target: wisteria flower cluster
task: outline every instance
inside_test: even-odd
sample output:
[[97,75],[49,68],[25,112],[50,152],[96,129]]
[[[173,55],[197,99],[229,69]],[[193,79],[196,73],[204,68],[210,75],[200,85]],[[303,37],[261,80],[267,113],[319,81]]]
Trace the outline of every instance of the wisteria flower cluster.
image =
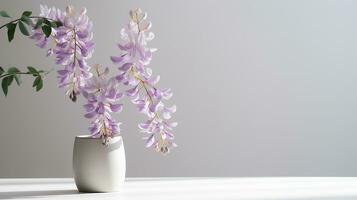
[[89,66],[86,61],[87,59],[91,58],[94,48],[94,43],[92,42],[93,34],[91,31],[92,27],[92,23],[86,14],[86,10],[84,7],[78,15],[72,6],[68,6],[65,12],[55,8],[49,8],[46,6],[41,6],[41,11],[40,16],[61,22],[62,26],[56,28],[52,28],[51,35],[53,37],[46,37],[42,30],[36,29],[31,37],[37,41],[37,46],[44,49],[51,39],[55,45],[53,48],[49,48],[47,52],[48,56],[54,53],[56,57],[56,64],[62,65],[64,69],[58,70],[59,87],[67,87],[67,93],[70,97],[72,101],[76,101],[77,96],[85,85],[85,81],[92,76]]
[[[173,128],[177,126],[177,122],[170,121],[172,114],[176,112],[176,105],[166,106],[163,101],[171,98],[173,94],[171,89],[160,89],[156,86],[161,76],[153,76],[152,69],[148,67],[152,58],[152,54],[156,49],[148,47],[148,42],[154,39],[154,34],[150,31],[152,23],[146,20],[147,14],[139,9],[131,10],[129,23],[121,31],[122,42],[118,44],[120,55],[110,57],[114,64],[118,66],[119,71],[113,76],[109,76],[109,67],[102,71],[99,65],[91,67],[87,62],[94,52],[94,48],[92,28],[93,24],[88,18],[85,7],[78,14],[72,6],[68,6],[64,12],[54,7],[41,6],[40,16],[32,16],[32,12],[26,10],[19,19],[13,20],[0,28],[7,27],[9,42],[13,39],[17,24],[19,24],[20,31],[25,35],[36,41],[36,45],[41,48],[47,48],[47,56],[55,55],[56,64],[61,65],[61,69],[57,70],[59,83],[59,87],[66,89],[66,93],[74,103],[80,93],[86,99],[85,110],[85,117],[91,120],[89,130],[93,138],[101,138],[104,144],[108,144],[111,138],[120,134],[120,123],[112,117],[112,113],[120,113],[123,109],[123,105],[120,101],[124,95],[120,90],[120,87],[127,87],[124,93],[131,98],[131,102],[136,106],[139,112],[145,114],[148,119],[137,126],[144,134],[143,138],[146,142],[146,147],[153,147],[159,152],[166,154],[172,148],[177,146],[174,142]],[[37,91],[42,88],[42,79],[44,71],[29,67],[29,72],[22,72],[16,68],[11,68],[6,72],[0,66],[0,78],[3,78],[2,84],[4,93],[14,78],[19,85],[20,74],[30,74],[37,77],[33,84]],[[4,11],[0,11],[0,17],[11,17]]]
[[119,86],[118,82],[114,77],[108,78],[109,69],[107,68],[101,73],[99,65],[95,65],[96,69],[97,76],[93,76],[93,77],[86,81],[86,84],[82,91],[83,95],[87,100],[87,104],[83,105],[86,111],[85,117],[91,119],[91,125],[89,129],[93,137],[97,138],[100,137],[102,138],[104,144],[108,144],[108,140],[114,136],[120,133],[119,123],[113,118],[110,113],[116,113],[121,112],[123,108],[123,104],[117,102],[124,96],[119,90]]
[[161,76],[152,76],[152,69],[148,67],[152,58],[152,53],[157,49],[149,48],[146,44],[154,38],[154,34],[150,32],[151,22],[146,20],[147,14],[139,9],[135,9],[130,12],[130,21],[125,28],[121,29],[121,37],[123,42],[117,45],[121,51],[121,56],[111,56],[112,61],[119,66],[119,70],[121,73],[117,76],[117,80],[130,87],[126,92],[127,96],[131,97],[132,101],[140,112],[146,114],[149,120],[139,124],[141,131],[147,135],[143,138],[146,140],[146,146],[149,147],[154,146],[156,150],[166,154],[171,148],[177,145],[172,141],[174,137],[172,131],[173,128],[177,126],[177,122],[169,122],[172,113],[176,112],[176,107],[175,105],[168,107],[164,105],[163,100],[167,100],[172,97],[172,93],[171,89],[159,89],[155,86],[158,82]]

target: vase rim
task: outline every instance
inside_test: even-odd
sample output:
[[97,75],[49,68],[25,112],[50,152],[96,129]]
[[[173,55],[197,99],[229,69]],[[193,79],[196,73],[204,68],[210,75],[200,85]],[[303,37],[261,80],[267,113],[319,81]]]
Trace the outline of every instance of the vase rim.
[[[94,138],[90,135],[78,135],[74,138],[83,139],[90,139],[99,140],[103,140],[100,138]],[[115,135],[112,137],[116,138],[117,137],[121,137],[121,135]]]

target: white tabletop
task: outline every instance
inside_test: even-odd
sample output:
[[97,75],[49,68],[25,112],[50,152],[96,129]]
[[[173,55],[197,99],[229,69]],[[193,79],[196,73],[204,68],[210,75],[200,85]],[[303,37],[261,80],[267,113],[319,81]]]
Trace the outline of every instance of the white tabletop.
[[141,199],[150,200],[182,200],[191,199],[218,200],[261,199],[307,200],[348,200],[357,199],[357,178],[313,178],[295,177],[293,178],[127,178],[125,185],[121,192],[111,193],[78,193],[75,185],[72,179],[0,179],[0,199],[27,199],[31,198],[42,199],[107,199],[130,200],[137,200]]

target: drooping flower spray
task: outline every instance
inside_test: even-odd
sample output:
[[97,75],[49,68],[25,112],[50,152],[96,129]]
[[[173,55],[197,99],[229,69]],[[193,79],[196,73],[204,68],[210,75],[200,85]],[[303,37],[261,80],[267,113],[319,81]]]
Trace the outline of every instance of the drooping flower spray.
[[[49,8],[46,6],[41,6],[41,11],[40,16],[55,20],[61,22],[62,26],[56,28],[49,26],[41,27],[49,30],[48,32],[35,28],[34,32],[31,38],[37,40],[37,46],[44,49],[49,42],[54,43],[54,47],[48,48],[47,55],[55,54],[56,58],[56,64],[62,65],[63,69],[57,71],[59,80],[59,87],[63,87],[66,88],[66,93],[72,101],[76,101],[82,87],[84,87],[87,79],[91,78],[92,74],[90,71],[90,67],[85,60],[91,58],[94,48],[94,43],[92,42],[93,34],[91,31],[92,27],[92,23],[86,14],[86,10],[84,7],[78,15],[72,6],[68,6],[65,12],[55,8]],[[49,33],[52,37],[48,37],[45,33]]]
[[87,99],[87,104],[83,105],[86,111],[85,117],[91,119],[91,125],[89,129],[93,138],[100,138],[103,140],[103,144],[108,144],[109,140],[116,135],[120,134],[120,130],[119,125],[121,124],[113,118],[110,113],[117,113],[121,112],[123,108],[123,104],[117,102],[122,98],[123,94],[119,92],[119,86],[118,82],[114,77],[108,78],[109,69],[107,68],[101,73],[99,65],[95,66],[96,71],[96,75],[91,78],[87,80],[86,84],[82,92],[83,96]]
[[159,82],[160,76],[153,77],[152,73],[152,69],[148,67],[152,58],[152,53],[156,50],[147,46],[148,42],[154,39],[154,33],[150,32],[151,22],[146,20],[147,14],[139,9],[130,10],[130,20],[126,27],[121,30],[121,38],[123,42],[117,45],[121,51],[120,56],[112,56],[111,60],[119,66],[120,73],[117,77],[118,81],[130,87],[126,92],[127,96],[131,97],[131,101],[135,104],[139,112],[146,114],[148,118],[146,121],[138,125],[140,129],[145,135],[143,138],[146,142],[146,147],[155,147],[156,150],[165,154],[169,152],[171,148],[175,147],[177,145],[172,141],[174,137],[172,130],[177,126],[177,122],[170,122],[171,114],[176,112],[176,105],[167,106],[162,102],[171,98],[173,94],[171,89],[158,89],[155,85]]
[[[124,85],[128,87],[125,93],[140,112],[145,114],[148,119],[138,125],[144,136],[146,147],[153,147],[159,152],[166,154],[176,145],[173,141],[173,128],[177,126],[177,122],[170,121],[171,115],[176,112],[176,105],[166,106],[162,100],[169,100],[173,94],[171,89],[160,89],[156,86],[161,76],[152,76],[152,69],[148,67],[152,58],[152,54],[156,49],[148,47],[148,42],[154,39],[154,34],[150,32],[151,22],[146,20],[147,14],[139,9],[131,10],[129,23],[121,31],[122,42],[117,45],[120,49],[120,55],[111,57],[112,61],[119,66],[119,74],[109,77],[109,68],[101,70],[98,64],[93,68],[87,64],[87,60],[91,57],[94,50],[92,23],[88,18],[85,7],[78,13],[69,5],[64,12],[54,7],[41,6],[40,16],[33,16],[31,11],[24,11],[21,17],[17,19],[13,19],[5,25],[0,26],[0,29],[7,27],[9,43],[13,40],[17,24],[23,35],[28,36],[36,41],[36,45],[41,48],[48,48],[46,56],[55,55],[56,64],[63,66],[58,71],[59,87],[66,89],[66,93],[72,101],[76,102],[78,94],[82,94],[87,101],[84,106],[86,118],[90,119],[89,130],[93,138],[101,138],[106,145],[112,137],[120,134],[119,122],[112,117],[112,113],[122,112],[123,105],[119,102],[123,95],[118,88]],[[21,84],[20,75],[28,74],[36,77],[33,84],[37,92],[43,87],[42,76],[47,72],[28,66],[28,72],[22,72],[13,66],[6,71],[0,66],[0,78],[2,78],[2,88],[6,96],[9,88],[14,78],[19,86]],[[0,17],[12,18],[4,11],[0,11]]]
[[59,86],[67,89],[67,93],[72,101],[76,101],[78,95],[82,93],[88,102],[83,106],[86,112],[85,117],[91,120],[89,130],[93,138],[103,138],[103,144],[108,144],[109,139],[120,133],[119,123],[110,114],[114,112],[119,112],[123,109],[123,105],[118,103],[123,95],[119,91],[118,84],[114,77],[108,77],[109,68],[106,68],[102,73],[99,65],[95,65],[95,76],[90,72],[91,68],[85,61],[91,57],[94,50],[94,43],[92,42],[93,34],[91,31],[92,27],[92,23],[86,14],[86,10],[84,7],[78,15],[72,6],[68,6],[65,12],[55,8],[49,8],[46,6],[41,6],[41,11],[40,16],[55,20],[61,22],[62,26],[58,27],[49,27],[49,35],[46,35],[46,32],[35,27],[31,38],[37,40],[37,46],[44,49],[50,41],[55,45],[47,50],[47,57],[55,53],[56,59],[56,64],[62,65],[65,68],[58,70]]

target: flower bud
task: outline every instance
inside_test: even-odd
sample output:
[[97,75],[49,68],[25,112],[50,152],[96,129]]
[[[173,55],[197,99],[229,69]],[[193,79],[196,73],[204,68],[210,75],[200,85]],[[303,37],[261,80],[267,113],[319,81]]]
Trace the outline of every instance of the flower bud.
[[71,102],[76,102],[77,98],[77,95],[75,91],[73,90],[69,96],[69,98],[73,101]]

